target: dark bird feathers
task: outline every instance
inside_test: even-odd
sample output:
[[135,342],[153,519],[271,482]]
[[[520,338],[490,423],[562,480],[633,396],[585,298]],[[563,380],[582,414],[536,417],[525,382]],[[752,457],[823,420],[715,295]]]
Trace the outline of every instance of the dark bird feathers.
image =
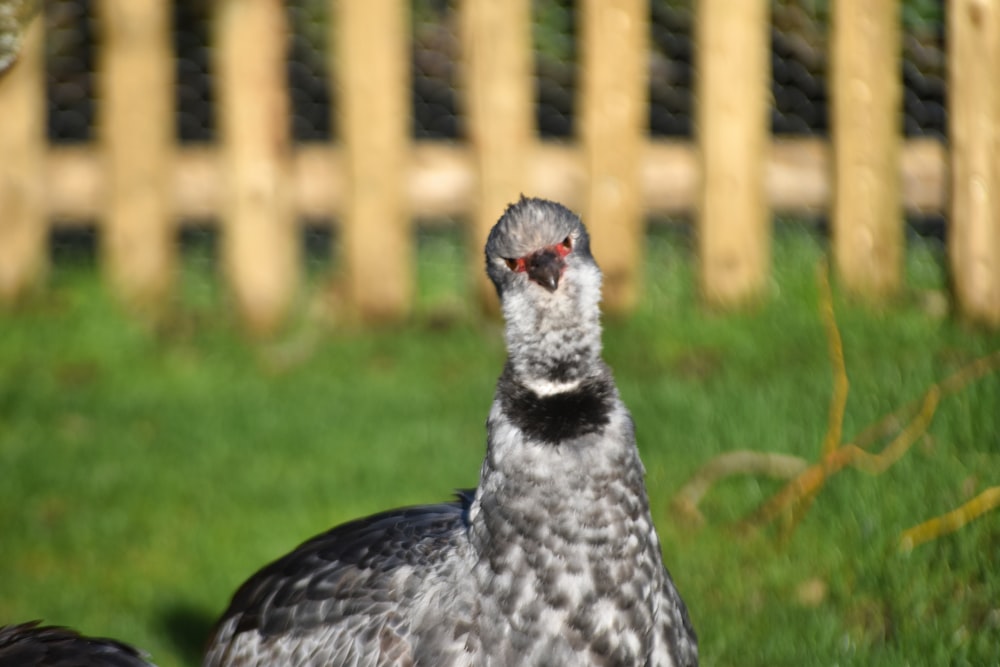
[[0,627],[0,667],[153,667],[137,649],[117,640],[84,636],[69,628],[54,626],[42,626],[38,621]]
[[379,583],[400,567],[425,567],[435,555],[445,554],[467,527],[466,518],[472,492],[462,492],[454,502],[392,510],[342,524],[305,542],[290,553],[265,567],[243,584],[234,596],[230,608],[239,611],[239,620],[235,627],[236,633],[257,629],[265,638],[293,631],[302,632],[335,620],[342,607],[330,604],[331,600],[341,601],[344,607],[351,607],[362,595],[371,597],[369,609],[397,604],[391,591],[378,592]]

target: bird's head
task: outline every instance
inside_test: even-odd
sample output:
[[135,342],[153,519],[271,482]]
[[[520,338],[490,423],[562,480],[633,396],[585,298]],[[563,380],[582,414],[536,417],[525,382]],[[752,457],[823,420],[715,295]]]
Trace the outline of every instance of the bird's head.
[[570,282],[584,281],[597,288],[599,299],[600,273],[590,251],[588,234],[580,219],[568,209],[557,203],[542,199],[522,197],[518,202],[510,205],[491,231],[486,244],[486,261],[487,271],[502,301],[514,293],[534,292],[539,289],[552,294],[559,291],[565,275],[570,272]]
[[585,343],[589,349],[599,350],[599,310],[601,274],[591,253],[587,231],[578,217],[562,205],[542,199],[522,197],[518,202],[510,205],[491,231],[486,244],[486,269],[497,290],[507,325],[508,345],[512,353],[558,358]]

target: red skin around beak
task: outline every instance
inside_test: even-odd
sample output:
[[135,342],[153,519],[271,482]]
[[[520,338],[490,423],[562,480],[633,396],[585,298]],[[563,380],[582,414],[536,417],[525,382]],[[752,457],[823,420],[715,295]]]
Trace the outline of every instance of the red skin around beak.
[[524,257],[507,261],[514,271],[527,273],[529,279],[552,293],[556,290],[566,266],[565,258],[572,249],[571,239],[567,238],[564,242],[549,246]]

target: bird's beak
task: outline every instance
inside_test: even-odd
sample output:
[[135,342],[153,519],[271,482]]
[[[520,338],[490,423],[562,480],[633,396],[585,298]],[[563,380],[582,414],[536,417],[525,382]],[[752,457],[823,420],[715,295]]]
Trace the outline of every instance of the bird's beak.
[[549,247],[534,253],[527,257],[526,270],[529,278],[549,291],[554,292],[558,287],[559,281],[565,266],[565,260],[559,253]]

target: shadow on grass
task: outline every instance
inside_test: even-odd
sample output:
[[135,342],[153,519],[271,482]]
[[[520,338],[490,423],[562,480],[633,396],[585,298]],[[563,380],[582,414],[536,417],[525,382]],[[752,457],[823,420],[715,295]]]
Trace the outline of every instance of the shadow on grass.
[[160,612],[160,624],[164,631],[164,635],[172,645],[178,655],[182,656],[184,664],[196,665],[201,664],[203,651],[205,647],[216,620],[215,616],[206,610],[184,602],[177,602],[167,606]]

